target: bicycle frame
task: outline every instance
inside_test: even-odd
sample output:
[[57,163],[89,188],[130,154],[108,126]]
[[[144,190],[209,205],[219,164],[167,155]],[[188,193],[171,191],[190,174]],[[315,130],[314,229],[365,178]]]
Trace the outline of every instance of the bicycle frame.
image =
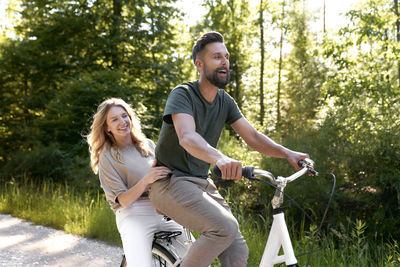
[[186,256],[187,253],[189,249],[193,243],[193,237],[189,229],[184,227],[184,233],[183,233],[185,237],[184,246],[182,246],[183,250],[181,248],[181,251],[175,251],[176,258],[177,260],[173,266],[173,267],[178,266],[181,262],[184,256]]
[[[312,170],[313,162],[311,160],[307,160],[304,167],[301,170],[286,178],[282,177],[275,178],[272,174],[266,171],[252,169],[251,172],[253,177],[246,177],[250,179],[254,179],[254,175],[257,175],[268,178],[272,183],[276,185],[276,190],[273,198],[271,202],[273,209],[273,221],[268,238],[262,258],[259,267],[273,267],[275,264],[284,263],[288,266],[293,267],[298,267],[297,260],[295,256],[293,248],[287,227],[285,220],[284,213],[281,207],[283,200],[284,193],[283,193],[287,183],[293,181],[311,170]],[[281,246],[283,250],[283,254],[279,256],[279,253]],[[314,174],[318,174],[315,171]]]
[[[281,263],[285,262],[287,266],[298,266],[296,257],[295,257],[288,230],[285,221],[283,212],[273,215],[273,222],[268,239],[263,255],[262,259],[259,266],[262,267],[271,267],[275,264]],[[278,255],[279,251],[282,246],[283,250],[283,255]]]

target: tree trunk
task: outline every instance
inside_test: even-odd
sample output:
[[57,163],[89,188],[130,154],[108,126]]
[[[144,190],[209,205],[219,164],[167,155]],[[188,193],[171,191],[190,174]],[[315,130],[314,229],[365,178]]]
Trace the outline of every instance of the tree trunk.
[[264,67],[264,52],[265,54],[264,47],[264,37],[263,18],[263,9],[264,9],[263,5],[263,1],[261,0],[260,3],[260,35],[261,45],[260,43],[261,49],[261,57],[260,76],[260,124],[263,125],[264,117],[264,85],[263,81]]
[[235,89],[235,98],[237,102],[239,108],[242,109],[242,105],[241,90],[241,80],[240,78],[238,64],[235,64],[234,66],[234,70],[236,74],[235,77],[235,84],[236,82]]
[[[394,11],[396,15],[396,34],[397,42],[400,42],[400,26],[399,17],[398,4],[398,0],[394,0]],[[400,86],[400,62],[398,62],[398,76],[399,88]]]
[[113,18],[112,16],[113,25],[111,25],[111,40],[113,40],[114,51],[111,54],[112,66],[114,69],[118,68],[119,64],[118,48],[120,31],[120,21],[122,9],[122,1],[120,0],[113,0]]
[[284,20],[285,10],[284,12],[285,4],[285,0],[282,3],[281,25],[280,47],[279,67],[278,78],[277,98],[277,114],[276,129],[278,130],[280,129],[281,121],[281,115],[280,111],[281,107],[280,108],[281,88],[281,77],[282,73],[283,57],[283,46],[284,26]]
[[[241,62],[238,57],[236,57],[235,62],[232,62],[233,68],[235,74],[234,78],[235,82],[234,93],[234,99],[236,100],[237,104],[240,109],[242,108],[242,99],[241,94],[242,96],[241,89],[241,74],[239,64],[241,64]],[[227,4],[230,10],[232,26],[234,30],[236,28],[236,24],[235,5],[234,7],[235,1],[233,0],[227,2]]]
[[326,0],[324,0],[323,5],[323,33],[326,33]]

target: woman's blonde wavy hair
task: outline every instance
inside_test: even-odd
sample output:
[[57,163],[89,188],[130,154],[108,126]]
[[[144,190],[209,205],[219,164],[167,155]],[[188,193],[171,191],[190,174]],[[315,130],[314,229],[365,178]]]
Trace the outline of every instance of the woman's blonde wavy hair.
[[136,115],[130,105],[120,98],[110,98],[103,101],[98,107],[96,112],[93,117],[93,122],[90,128],[90,133],[86,136],[89,147],[91,167],[94,173],[97,174],[98,172],[99,156],[104,149],[109,149],[114,159],[122,163],[120,150],[118,148],[112,133],[107,132],[107,125],[106,121],[108,112],[111,107],[118,106],[124,108],[131,120],[131,137],[134,145],[141,154],[142,156],[147,157],[153,154],[148,144],[146,136],[142,132],[139,118]]

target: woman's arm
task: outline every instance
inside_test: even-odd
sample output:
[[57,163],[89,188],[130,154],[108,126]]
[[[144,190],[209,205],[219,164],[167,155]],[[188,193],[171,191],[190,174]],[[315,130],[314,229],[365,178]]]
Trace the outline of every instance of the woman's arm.
[[126,207],[130,205],[134,202],[147,190],[148,186],[157,180],[165,178],[170,171],[167,167],[161,166],[155,167],[156,163],[156,160],[154,160],[153,164],[147,174],[132,187],[128,190],[124,192],[117,196],[117,201],[122,207]]

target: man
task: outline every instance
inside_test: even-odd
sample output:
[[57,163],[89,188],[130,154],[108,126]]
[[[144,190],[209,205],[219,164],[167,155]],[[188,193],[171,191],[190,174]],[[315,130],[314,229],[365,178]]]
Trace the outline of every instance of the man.
[[214,259],[218,257],[222,267],[245,267],[248,256],[248,249],[245,241],[239,230],[237,221],[231,212],[227,204],[220,195],[211,179],[207,178],[210,164],[216,164],[221,171],[223,179],[238,181],[242,178],[242,164],[215,149],[222,130],[225,124],[230,125],[244,140],[252,148],[265,155],[281,158],[287,158],[291,164],[297,168],[297,162],[309,156],[306,154],[292,151],[274,142],[264,135],[255,130],[242,115],[233,99],[222,89],[229,81],[229,53],[226,49],[222,35],[216,32],[209,32],[199,38],[193,48],[193,61],[200,75],[199,81],[180,84],[174,89],[168,98],[163,117],[163,123],[156,149],[156,156],[158,164],[166,166],[172,170],[172,174],[170,178],[160,180],[151,186],[150,199],[156,208],[187,228],[197,231],[202,233],[191,248],[181,264],[182,267],[194,267],[209,266]]

